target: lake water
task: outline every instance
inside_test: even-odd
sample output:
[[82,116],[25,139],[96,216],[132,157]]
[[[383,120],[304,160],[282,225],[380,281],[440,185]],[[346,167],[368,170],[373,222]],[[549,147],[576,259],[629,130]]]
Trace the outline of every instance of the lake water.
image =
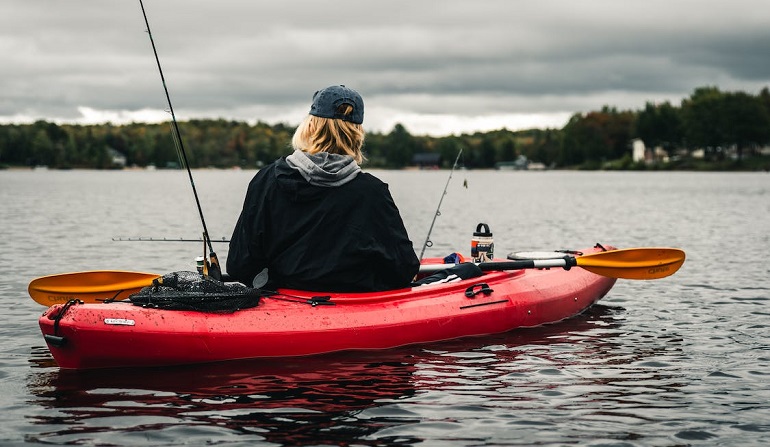
[[[86,270],[109,269],[159,272],[194,269],[194,258],[204,251],[199,243],[112,241],[119,237],[196,238],[202,231],[187,175],[183,171],[0,171],[0,322],[0,444],[160,446],[173,445],[336,445],[355,446],[412,445],[472,446],[485,445],[600,445],[605,446],[762,445],[770,439],[770,281],[770,173],[576,172],[517,172],[455,171],[448,189],[425,256],[442,256],[456,250],[468,253],[471,234],[479,221],[493,230],[498,257],[519,250],[576,249],[600,243],[621,247],[666,246],[683,248],[689,257],[677,275],[656,281],[620,281],[603,300],[583,315],[558,324],[497,335],[369,353],[347,353],[301,359],[239,362],[189,367],[80,373],[59,370],[48,352],[36,323],[43,309],[25,291],[30,279],[50,274]],[[448,171],[375,171],[389,185],[419,254],[448,177]],[[228,238],[240,210],[243,194],[253,172],[200,170],[193,173],[211,236]],[[215,245],[221,261],[226,259],[227,244]]]

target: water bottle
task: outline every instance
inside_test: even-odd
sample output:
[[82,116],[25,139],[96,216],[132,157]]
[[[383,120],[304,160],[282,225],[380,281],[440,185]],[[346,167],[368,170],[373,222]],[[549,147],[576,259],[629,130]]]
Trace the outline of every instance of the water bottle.
[[475,263],[492,261],[494,257],[494,249],[493,236],[487,224],[483,223],[478,223],[471,242],[471,257]]

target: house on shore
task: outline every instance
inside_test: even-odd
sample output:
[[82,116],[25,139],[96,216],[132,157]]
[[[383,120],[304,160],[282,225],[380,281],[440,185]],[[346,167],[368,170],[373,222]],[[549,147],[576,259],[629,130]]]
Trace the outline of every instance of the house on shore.
[[127,160],[126,156],[121,153],[115,149],[111,147],[107,147],[106,149],[111,168],[116,169],[122,169],[126,167]]
[[425,153],[418,153],[414,154],[412,161],[413,165],[418,167],[421,169],[439,169],[442,161],[441,154],[424,152]]
[[512,161],[508,161],[498,162],[495,165],[495,169],[500,170],[528,170],[530,163],[526,156],[520,154],[516,159]]

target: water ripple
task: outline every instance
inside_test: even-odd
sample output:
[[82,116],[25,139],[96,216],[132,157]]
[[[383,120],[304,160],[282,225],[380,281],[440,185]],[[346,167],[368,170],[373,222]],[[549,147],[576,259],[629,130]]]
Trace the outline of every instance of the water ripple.
[[[186,182],[175,172],[0,172],[3,229],[0,289],[0,341],[4,353],[0,361],[0,444],[107,445],[136,446],[218,445],[273,446],[277,445],[416,446],[522,445],[651,446],[697,445],[762,446],[770,432],[770,325],[768,267],[760,261],[770,249],[770,239],[760,222],[770,222],[770,176],[758,174],[634,173],[547,172],[543,173],[462,172],[471,187],[451,184],[427,256],[468,248],[471,233],[480,219],[490,224],[499,252],[568,248],[600,242],[622,246],[676,245],[685,249],[689,260],[674,277],[653,281],[619,281],[607,297],[581,316],[557,324],[503,334],[378,352],[168,368],[74,373],[58,370],[39,334],[37,318],[43,310],[25,294],[30,278],[57,272],[105,268],[160,272],[190,268],[200,246],[111,243],[112,236],[196,237],[199,224]],[[388,182],[414,241],[423,240],[447,173],[386,172],[377,172]],[[228,235],[241,207],[242,194],[253,172],[196,171],[209,226],[218,235]]]

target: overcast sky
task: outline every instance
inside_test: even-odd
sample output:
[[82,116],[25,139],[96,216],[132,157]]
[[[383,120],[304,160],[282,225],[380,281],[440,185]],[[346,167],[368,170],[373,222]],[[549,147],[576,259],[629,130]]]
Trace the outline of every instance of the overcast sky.
[[[387,132],[400,122],[413,134],[443,135],[503,128],[562,127],[571,114],[599,109],[604,105],[637,110],[648,101],[678,103],[699,86],[714,85],[725,91],[743,90],[754,95],[770,83],[770,3],[766,0],[611,0],[551,1],[545,0],[341,1],[295,0],[143,0],[177,118],[220,118],[295,125],[306,115],[313,92],[330,84],[344,84],[359,91],[365,99],[365,129]],[[28,122],[38,119],[85,123],[167,120],[168,108],[138,0],[0,0],[0,122]]]

